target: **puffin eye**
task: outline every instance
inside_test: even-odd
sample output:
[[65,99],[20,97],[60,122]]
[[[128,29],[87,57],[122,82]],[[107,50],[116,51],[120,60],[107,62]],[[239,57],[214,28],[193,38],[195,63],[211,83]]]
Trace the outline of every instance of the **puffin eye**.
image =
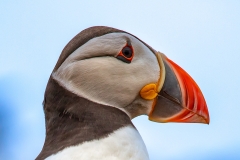
[[126,44],[122,49],[119,54],[118,54],[116,58],[126,63],[131,63],[132,59],[133,59],[133,55],[134,55],[133,49],[131,45]]
[[128,58],[132,57],[133,52],[131,48],[129,46],[125,46],[122,50],[123,55]]

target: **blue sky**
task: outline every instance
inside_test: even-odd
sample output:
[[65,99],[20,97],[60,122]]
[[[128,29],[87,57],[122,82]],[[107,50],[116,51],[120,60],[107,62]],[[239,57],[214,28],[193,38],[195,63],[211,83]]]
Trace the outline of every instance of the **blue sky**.
[[0,1],[0,160],[30,160],[35,158],[41,150],[45,136],[44,116],[42,106],[43,95],[50,74],[63,48],[71,38],[84,29],[91,26],[102,25],[118,28],[134,34],[154,48],[164,53],[188,72],[195,80],[202,90],[208,105],[211,120],[210,125],[196,124],[176,124],[172,123],[162,124],[149,121],[147,116],[141,116],[133,120],[144,140],[152,160],[185,160],[228,159],[232,160],[240,159],[240,108],[239,104],[240,94],[240,75],[240,1],[235,0],[203,1],[170,0],[160,1],[96,1],[90,0],[86,2],[53,0],[31,1],[24,0],[20,1],[9,1]]

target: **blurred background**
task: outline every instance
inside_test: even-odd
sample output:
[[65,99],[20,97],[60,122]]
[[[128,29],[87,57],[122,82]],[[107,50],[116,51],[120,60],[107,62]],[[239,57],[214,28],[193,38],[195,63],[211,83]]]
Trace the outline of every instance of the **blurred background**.
[[210,114],[210,125],[196,124],[176,124],[172,123],[162,124],[149,121],[147,116],[136,117],[133,121],[145,141],[151,160],[193,160],[222,159],[235,160],[240,159],[240,108],[239,104],[240,94],[240,1],[235,0],[229,1],[225,0],[213,1],[200,0],[190,1],[185,0],[139,1],[135,0],[129,1],[124,0],[118,1],[104,0],[106,1],[89,0],[84,2],[75,0],[71,1],[54,0],[50,1],[43,0],[39,1],[32,1],[28,0],[10,1],[0,1],[0,160],[32,160],[38,155],[42,148],[45,136],[45,128],[42,104],[45,88],[50,74],[64,46],[80,31],[91,26],[102,25],[114,27],[132,33],[147,43],[155,49],[164,53],[188,72],[195,80],[201,88],[207,102]]

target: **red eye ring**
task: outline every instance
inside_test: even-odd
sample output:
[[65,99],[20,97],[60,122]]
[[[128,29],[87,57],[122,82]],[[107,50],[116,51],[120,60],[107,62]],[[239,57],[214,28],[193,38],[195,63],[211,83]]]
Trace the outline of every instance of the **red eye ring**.
[[132,60],[134,56],[134,53],[132,45],[130,45],[127,43],[122,49],[119,54],[118,54],[116,58],[123,61],[123,62],[130,63],[131,63]]

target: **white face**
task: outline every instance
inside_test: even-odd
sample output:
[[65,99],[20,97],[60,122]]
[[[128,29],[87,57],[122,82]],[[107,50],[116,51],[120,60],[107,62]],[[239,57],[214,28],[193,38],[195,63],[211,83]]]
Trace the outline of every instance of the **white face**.
[[[155,83],[158,81],[160,70],[156,56],[151,50],[136,38],[126,33],[110,33],[105,35],[91,39],[72,53],[53,74],[53,78],[59,82],[63,86],[70,91],[78,95],[94,102],[118,108],[124,111],[132,118],[142,114],[148,114],[151,109],[153,101],[151,100],[144,100],[139,96],[139,92],[146,84]],[[116,57],[127,43],[130,42],[133,48],[134,56],[131,63],[124,62],[116,58]]]

